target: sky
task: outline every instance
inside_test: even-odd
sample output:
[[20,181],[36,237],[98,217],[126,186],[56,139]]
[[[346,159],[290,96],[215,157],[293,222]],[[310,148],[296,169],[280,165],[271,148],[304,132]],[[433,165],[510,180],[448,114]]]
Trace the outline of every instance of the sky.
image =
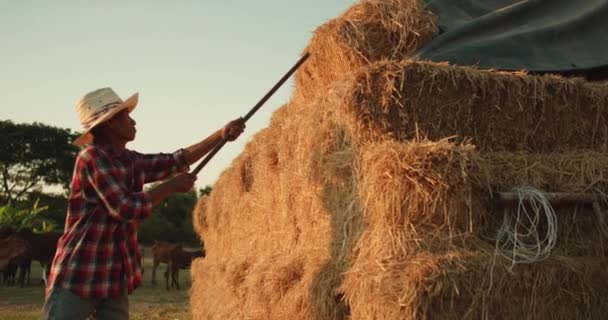
[[[356,0],[215,0],[178,0],[174,1],[144,0],[121,1],[115,0],[96,1],[40,0],[0,0],[0,119],[21,123],[41,122],[48,125],[80,131],[81,127],[75,111],[76,102],[87,93],[98,88],[111,87],[124,99],[136,92],[140,94],[138,108],[131,114],[137,123],[137,138],[126,147],[142,152],[171,152],[199,141],[211,134],[231,120],[246,114],[287,71],[297,62],[316,28],[346,10]],[[289,100],[293,92],[294,84],[291,78],[249,121],[245,133],[235,142],[227,144],[198,175],[197,186],[213,185],[219,176],[241,152],[254,134],[268,125],[272,113]]]

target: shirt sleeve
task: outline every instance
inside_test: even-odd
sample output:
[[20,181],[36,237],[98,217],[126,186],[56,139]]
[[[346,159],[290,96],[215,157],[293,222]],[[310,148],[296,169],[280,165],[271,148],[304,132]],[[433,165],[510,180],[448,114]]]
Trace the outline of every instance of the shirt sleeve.
[[143,154],[133,151],[132,151],[136,159],[135,164],[136,169],[144,173],[144,183],[148,183],[165,179],[171,175],[188,169],[185,159],[185,150],[180,149],[173,153]]
[[85,172],[92,186],[107,209],[111,217],[120,221],[128,221],[147,218],[152,213],[152,202],[149,195],[145,192],[133,192],[128,189],[125,182],[126,178],[126,172],[121,168],[114,165],[112,161],[104,152],[94,148],[88,148],[83,151],[80,156],[84,162]]

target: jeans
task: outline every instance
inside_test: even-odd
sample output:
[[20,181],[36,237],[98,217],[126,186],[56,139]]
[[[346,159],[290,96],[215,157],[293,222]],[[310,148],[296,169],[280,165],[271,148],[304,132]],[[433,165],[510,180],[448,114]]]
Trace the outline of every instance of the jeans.
[[95,319],[103,320],[108,319],[126,320],[129,318],[128,311],[128,296],[125,288],[123,287],[119,296],[113,298],[101,299],[89,299],[78,296],[67,289],[59,287],[53,287],[45,301],[42,312],[42,320],[84,320],[95,312]]

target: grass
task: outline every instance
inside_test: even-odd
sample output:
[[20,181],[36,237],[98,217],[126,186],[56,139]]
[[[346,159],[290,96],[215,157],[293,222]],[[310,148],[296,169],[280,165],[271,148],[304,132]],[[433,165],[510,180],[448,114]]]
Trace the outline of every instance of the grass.
[[[190,319],[188,293],[191,283],[189,270],[181,270],[180,275],[180,291],[173,290],[169,292],[165,290],[165,280],[163,275],[166,265],[162,264],[158,267],[156,274],[157,285],[151,285],[152,265],[150,250],[146,247],[144,263],[145,272],[142,286],[138,288],[129,297],[130,319],[141,320],[177,320]],[[44,286],[40,284],[41,269],[38,262],[33,262],[31,284],[22,288],[18,286],[0,286],[0,320],[22,320],[39,319],[44,299]]]

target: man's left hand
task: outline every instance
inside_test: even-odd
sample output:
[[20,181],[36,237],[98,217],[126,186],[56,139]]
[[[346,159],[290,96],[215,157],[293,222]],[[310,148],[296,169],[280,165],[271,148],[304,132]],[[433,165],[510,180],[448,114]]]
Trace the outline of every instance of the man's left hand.
[[243,132],[246,126],[245,123],[244,119],[240,118],[237,119],[232,121],[225,125],[223,129],[222,130],[222,137],[228,141],[233,141],[237,139]]

